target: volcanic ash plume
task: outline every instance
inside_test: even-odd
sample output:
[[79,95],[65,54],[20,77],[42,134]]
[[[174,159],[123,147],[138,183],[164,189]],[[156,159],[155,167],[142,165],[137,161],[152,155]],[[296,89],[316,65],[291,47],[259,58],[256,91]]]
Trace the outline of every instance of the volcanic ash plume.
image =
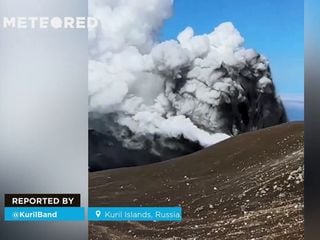
[[158,43],[156,38],[164,20],[171,16],[172,0],[95,0],[89,2],[89,13],[100,20],[100,27],[89,32],[89,98],[90,120],[90,166],[93,170],[123,166],[137,165],[166,159],[195,151],[240,133],[279,124],[286,121],[286,114],[281,102],[276,95],[268,62],[266,58],[252,49],[243,48],[244,39],[230,22],[222,23],[210,33],[196,36],[192,28],[188,27],[179,34],[176,39]]

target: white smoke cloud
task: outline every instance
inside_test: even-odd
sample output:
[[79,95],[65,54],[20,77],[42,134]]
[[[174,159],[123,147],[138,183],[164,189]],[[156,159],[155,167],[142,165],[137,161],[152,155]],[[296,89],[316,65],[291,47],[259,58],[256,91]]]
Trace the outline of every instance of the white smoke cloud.
[[242,71],[249,63],[259,81],[258,87],[263,92],[272,82],[268,76],[260,76],[262,71],[266,71],[268,67],[268,61],[251,49],[247,49],[243,47],[244,40],[238,31],[230,22],[223,23],[214,29],[211,33],[195,36],[192,28],[188,27],[179,34],[176,39],[162,42],[158,42],[156,37],[164,21],[171,16],[173,0],[90,0],[89,5],[89,15],[100,19],[100,28],[90,30],[89,35],[89,106],[90,112],[97,112],[102,114],[114,112],[118,112],[118,123],[127,127],[136,134],[157,134],[169,137],[183,136],[192,141],[198,141],[205,147],[229,137],[222,129],[223,125],[218,107],[223,103],[230,103],[234,101],[242,102],[246,101],[242,87],[229,76],[225,76],[220,66],[237,66]]

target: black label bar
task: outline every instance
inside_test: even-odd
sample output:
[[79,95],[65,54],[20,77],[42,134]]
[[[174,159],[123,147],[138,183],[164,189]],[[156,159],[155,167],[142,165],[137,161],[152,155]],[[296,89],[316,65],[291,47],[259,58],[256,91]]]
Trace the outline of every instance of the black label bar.
[[80,194],[5,194],[5,207],[80,207],[81,205],[81,198]]

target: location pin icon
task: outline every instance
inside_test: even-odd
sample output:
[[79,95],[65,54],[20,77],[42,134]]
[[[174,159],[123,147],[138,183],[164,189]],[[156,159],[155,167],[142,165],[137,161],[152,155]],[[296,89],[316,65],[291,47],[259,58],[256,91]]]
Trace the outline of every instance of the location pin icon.
[[96,216],[99,218],[101,214],[101,211],[99,210],[96,211]]

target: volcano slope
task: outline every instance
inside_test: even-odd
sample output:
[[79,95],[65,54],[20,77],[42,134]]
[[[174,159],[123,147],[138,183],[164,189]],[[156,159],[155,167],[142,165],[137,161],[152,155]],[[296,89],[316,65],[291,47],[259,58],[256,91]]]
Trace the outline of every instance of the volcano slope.
[[89,182],[90,200],[90,206],[183,206],[183,221],[179,223],[165,222],[126,222],[122,223],[106,222],[89,223],[90,239],[119,239],[123,240],[136,239],[150,240],[155,239],[197,239],[201,240],[206,239],[303,239],[303,214],[304,130],[303,123],[296,122],[283,124],[277,126],[239,135],[200,151],[186,156],[171,160],[143,166],[109,170],[91,173]]

